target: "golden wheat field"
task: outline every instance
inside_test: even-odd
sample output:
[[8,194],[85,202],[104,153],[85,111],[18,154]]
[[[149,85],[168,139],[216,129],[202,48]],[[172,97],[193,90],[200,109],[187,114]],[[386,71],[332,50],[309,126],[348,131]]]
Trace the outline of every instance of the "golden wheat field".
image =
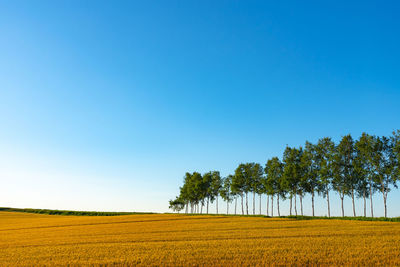
[[44,215],[12,212],[0,212],[0,262],[2,266],[79,265],[181,265],[202,266],[223,265],[227,266],[238,265],[392,265],[400,265],[400,223],[388,222],[372,222],[329,220],[306,220],[302,221],[276,218],[217,216],[191,216],[167,214],[132,215],[105,217]]

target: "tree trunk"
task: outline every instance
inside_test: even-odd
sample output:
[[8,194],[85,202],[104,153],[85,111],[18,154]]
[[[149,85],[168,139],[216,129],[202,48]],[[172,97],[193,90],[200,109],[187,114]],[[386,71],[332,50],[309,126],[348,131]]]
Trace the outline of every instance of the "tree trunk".
[[218,214],[218,195],[216,198],[216,214]]
[[273,203],[274,197],[275,196],[271,195],[271,217],[275,216],[273,214]]
[[344,199],[344,192],[342,197],[342,195],[340,195],[341,201],[342,215],[343,218],[344,216],[344,207],[343,203]]
[[267,202],[266,211],[266,215],[269,216],[269,196],[267,193]]
[[330,205],[329,194],[329,190],[326,191],[327,203],[328,213],[328,217],[330,217]]
[[255,215],[255,190],[253,193],[253,215]]
[[384,196],[384,209],[385,213],[383,214],[385,214],[385,218],[387,218],[387,196]]
[[364,217],[366,217],[366,197],[365,188],[363,191],[364,208]]
[[246,192],[246,215],[250,214],[248,212],[248,192]]
[[236,216],[237,212],[237,196],[235,196],[235,213],[234,213]]
[[242,215],[244,215],[244,207],[243,198],[243,194],[241,194],[241,203],[242,211]]
[[387,194],[387,190],[384,184],[383,183],[382,181],[382,191],[383,201],[383,205],[385,209],[385,218],[387,218],[387,208],[386,204]]
[[294,203],[295,211],[296,217],[298,215],[297,212],[297,193],[295,190],[294,199]]
[[228,216],[229,212],[229,201],[227,199],[226,203],[227,201],[227,213],[226,213]]
[[372,219],[374,217],[373,208],[373,204],[372,189],[372,185],[370,182],[370,201],[371,215]]
[[277,196],[277,205],[278,215],[280,218],[280,213],[279,200],[279,193]]
[[259,215],[261,215],[261,210],[262,202],[261,204],[262,196],[263,195],[259,194]]
[[207,197],[207,215],[209,212],[209,197]]
[[353,212],[353,216],[356,217],[355,205],[354,196],[354,189],[352,189],[352,198]]
[[290,216],[292,216],[292,193],[290,196]]
[[303,217],[303,202],[302,201],[303,197],[304,196],[300,195],[300,199],[301,209],[301,214]]
[[315,212],[314,205],[314,189],[312,192],[312,214],[313,218],[315,215],[314,210]]
[[201,206],[200,214],[202,214],[202,210],[203,210],[204,203],[202,201]]
[[382,191],[384,206],[384,215],[386,219],[387,216],[387,203],[386,205],[387,195],[386,190],[383,184],[382,183],[382,188],[381,192]]

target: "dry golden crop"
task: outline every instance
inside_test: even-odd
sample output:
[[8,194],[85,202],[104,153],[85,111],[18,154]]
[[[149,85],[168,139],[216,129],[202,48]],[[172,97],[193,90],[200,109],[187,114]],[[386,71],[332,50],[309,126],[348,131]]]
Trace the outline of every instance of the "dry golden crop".
[[303,221],[254,217],[194,216],[158,214],[150,215],[133,215],[106,217],[62,216],[5,212],[0,212],[0,266],[76,265],[177,265],[206,266],[223,265],[227,266],[238,265],[250,266],[257,265],[400,265],[400,223],[327,220],[317,220]]

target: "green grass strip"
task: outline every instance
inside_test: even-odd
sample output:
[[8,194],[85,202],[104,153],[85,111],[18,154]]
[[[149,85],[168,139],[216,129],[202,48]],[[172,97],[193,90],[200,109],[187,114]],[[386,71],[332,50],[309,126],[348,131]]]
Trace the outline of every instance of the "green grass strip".
[[32,209],[28,208],[22,209],[16,208],[0,207],[0,211],[17,212],[35,213],[38,214],[56,215],[77,216],[117,216],[124,215],[145,214],[153,214],[155,213],[147,212],[109,212],[87,211],[81,211],[61,210],[39,209]]

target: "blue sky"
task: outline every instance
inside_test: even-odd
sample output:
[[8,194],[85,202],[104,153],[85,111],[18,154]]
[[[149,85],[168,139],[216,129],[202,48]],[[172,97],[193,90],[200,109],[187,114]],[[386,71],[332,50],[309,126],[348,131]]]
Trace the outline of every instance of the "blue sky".
[[[286,145],[299,146],[307,140],[314,142],[325,135],[337,140],[350,132],[356,139],[363,131],[378,135],[388,135],[400,126],[400,22],[397,1],[380,2],[376,1],[333,1],[329,3],[318,1],[162,1],[11,1],[0,1],[0,202],[0,206],[92,210],[168,211],[168,201],[177,194],[185,171],[220,170],[223,175],[231,173],[240,162],[259,162],[263,164],[272,156],[281,156]],[[389,193],[389,216],[400,216],[400,191]],[[375,197],[376,213],[381,215],[382,198],[378,193]],[[325,200],[318,199],[317,213],[325,214]],[[333,213],[340,214],[338,197],[333,195]]]

